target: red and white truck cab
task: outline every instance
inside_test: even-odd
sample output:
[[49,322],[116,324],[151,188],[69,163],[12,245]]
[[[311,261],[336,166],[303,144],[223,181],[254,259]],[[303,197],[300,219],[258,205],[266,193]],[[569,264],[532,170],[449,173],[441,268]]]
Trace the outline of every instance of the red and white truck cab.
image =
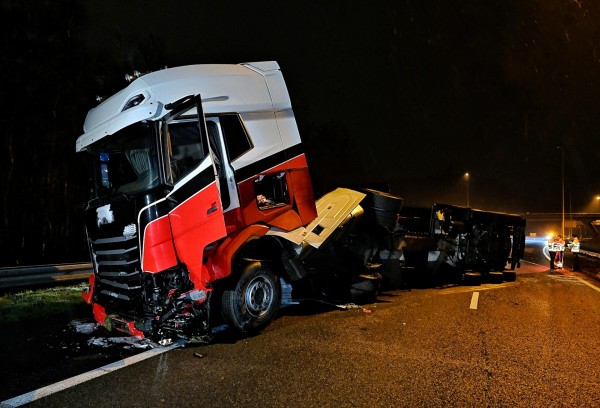
[[84,124],[84,134],[77,139],[76,150],[88,154],[91,165],[91,195],[85,210],[85,224],[94,271],[84,298],[92,305],[95,319],[103,325],[136,335],[162,338],[207,333],[211,324],[210,304],[220,308],[226,322],[242,331],[259,329],[273,320],[281,300],[281,278],[290,283],[300,281],[308,274],[301,263],[308,253],[317,248],[340,226],[363,211],[359,205],[365,194],[357,191],[340,189],[321,200],[320,213],[315,202],[306,160],[284,79],[277,62],[259,62],[236,65],[197,65],[166,69],[139,76],[124,89],[89,111]]

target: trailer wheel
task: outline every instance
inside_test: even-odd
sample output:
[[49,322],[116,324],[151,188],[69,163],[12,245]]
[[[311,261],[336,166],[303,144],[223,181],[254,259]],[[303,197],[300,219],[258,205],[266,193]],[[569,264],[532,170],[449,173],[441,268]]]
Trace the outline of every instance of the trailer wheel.
[[367,197],[365,201],[365,206],[369,208],[373,211],[375,222],[383,227],[390,229],[394,228],[398,220],[397,216],[401,209],[403,203],[403,199],[388,193],[370,189],[363,190],[367,193]]
[[504,279],[504,275],[503,272],[494,271],[490,271],[487,275],[488,279],[491,283],[502,283]]
[[472,286],[477,286],[481,285],[481,280],[482,278],[480,273],[476,272],[464,272],[461,277],[461,281],[463,285]]
[[351,301],[357,302],[366,301],[364,302],[375,301],[382,281],[382,275],[378,273],[374,273],[372,274],[361,274],[356,281],[356,282],[351,285],[350,290],[350,295]]
[[512,270],[510,271],[505,271],[503,272],[503,276],[504,280],[508,282],[512,282],[516,281],[516,271]]
[[231,326],[243,332],[250,332],[257,331],[267,326],[273,319],[279,309],[281,298],[281,289],[279,280],[271,270],[260,262],[253,262],[247,266],[237,282],[234,288],[223,292],[221,305],[224,319]]

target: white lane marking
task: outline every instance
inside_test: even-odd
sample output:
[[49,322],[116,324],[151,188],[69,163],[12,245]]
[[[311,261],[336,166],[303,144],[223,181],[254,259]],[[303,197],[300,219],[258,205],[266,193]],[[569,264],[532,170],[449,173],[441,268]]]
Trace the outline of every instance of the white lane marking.
[[600,292],[600,288],[585,280],[575,275],[569,274],[564,274],[564,273],[560,275],[547,275],[556,280],[558,280],[565,281],[577,284],[583,284],[587,286],[596,291]]
[[599,292],[600,292],[600,288],[594,285],[593,285],[585,280],[582,279],[578,277],[575,278],[582,282],[589,287]]
[[76,376],[50,385],[21,395],[5,401],[0,402],[0,408],[9,408],[18,407],[55,393],[77,385],[128,366],[158,355],[162,354],[176,348],[183,346],[186,342],[176,342],[171,345],[166,347],[155,348],[147,351],[104,366],[99,368]]
[[546,267],[549,268],[549,266],[545,264],[541,264],[534,262],[525,260],[521,260],[521,263],[525,263],[533,265]]
[[479,292],[473,292],[470,305],[470,309],[477,309],[478,306]]
[[548,275],[551,279],[560,281],[564,282],[568,282],[572,284],[579,285],[583,284],[582,283],[580,279],[574,276],[561,274],[562,275]]

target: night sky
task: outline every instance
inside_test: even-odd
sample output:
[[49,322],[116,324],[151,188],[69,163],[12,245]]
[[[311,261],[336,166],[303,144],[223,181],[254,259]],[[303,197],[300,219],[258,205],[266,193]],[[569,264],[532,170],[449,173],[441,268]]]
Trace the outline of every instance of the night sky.
[[[27,245],[44,248],[40,260],[48,257],[46,246],[64,239],[71,240],[80,232],[73,208],[85,201],[85,181],[73,148],[95,94],[110,95],[125,86],[124,74],[190,64],[277,60],[287,82],[318,195],[338,185],[388,182],[395,193],[403,197],[406,205],[428,206],[435,202],[466,205],[465,171],[470,173],[470,206],[505,212],[560,212],[563,162],[567,211],[600,210],[588,206],[599,192],[600,157],[595,139],[600,129],[600,41],[600,2],[563,0],[467,1],[253,1],[117,1],[49,0],[25,5],[18,1],[3,1],[3,77],[9,79],[1,93],[3,132],[2,160],[2,246],[22,251]],[[19,221],[49,206],[39,220],[24,226]],[[25,262],[3,254],[0,264]],[[42,227],[43,243],[28,237]],[[70,221],[61,224],[61,214]]]
[[536,1],[395,1],[363,2],[329,1],[315,7],[314,2],[294,2],[283,7],[280,1],[191,3],[148,1],[102,3],[102,8],[85,8],[88,20],[82,28],[88,51],[111,60],[108,64],[145,69],[196,63],[231,63],[275,59],[282,66],[319,189],[341,183],[389,181],[406,202],[429,206],[432,201],[464,202],[467,193],[463,173],[469,171],[472,206],[509,211],[561,211],[561,160],[564,156],[566,189],[575,211],[584,207],[600,187],[592,175],[598,174],[598,158],[593,141],[599,126],[598,70],[600,54],[596,49],[600,17],[600,5],[589,2],[544,0]]

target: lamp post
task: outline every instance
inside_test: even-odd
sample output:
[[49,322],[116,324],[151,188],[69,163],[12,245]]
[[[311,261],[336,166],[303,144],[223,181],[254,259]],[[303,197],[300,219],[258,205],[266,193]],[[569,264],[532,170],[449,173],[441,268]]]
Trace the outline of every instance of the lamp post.
[[571,186],[569,186],[569,237],[572,237],[573,235],[573,222],[572,203],[572,197]]
[[564,159],[564,150],[562,146],[557,146],[557,149],[559,149],[561,154],[561,198],[562,210],[562,214],[561,233],[564,240],[565,226],[565,182]]
[[561,185],[562,193],[562,227],[561,225],[562,231],[562,236],[564,240],[565,234],[564,226],[565,222],[565,187],[564,166],[564,149],[560,147],[559,148],[561,151],[561,175],[562,181]]
[[466,182],[466,191],[467,203],[467,207],[470,207],[469,187],[469,180],[470,176],[468,172],[467,171],[464,175]]

